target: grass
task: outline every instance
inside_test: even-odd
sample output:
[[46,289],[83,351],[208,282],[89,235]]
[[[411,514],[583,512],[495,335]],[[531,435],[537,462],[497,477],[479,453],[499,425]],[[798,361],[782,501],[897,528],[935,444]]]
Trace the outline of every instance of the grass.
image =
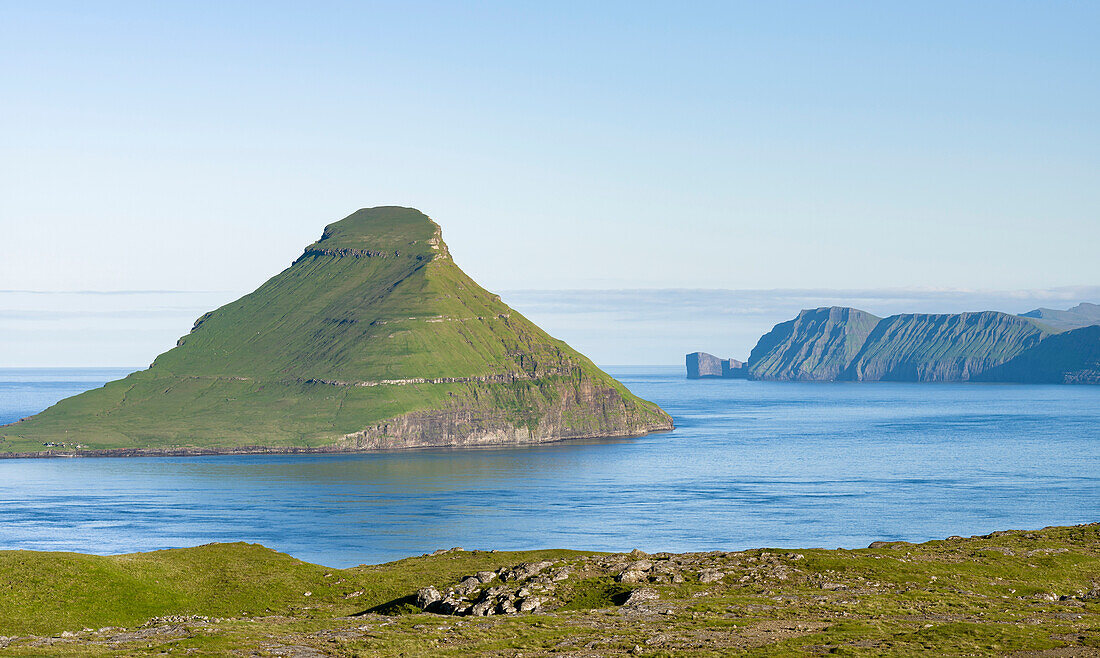
[[[471,573],[547,559],[581,572],[584,563],[614,562],[616,556],[563,550],[520,552],[452,551],[379,565],[336,569],[305,563],[254,544],[222,544],[141,554],[102,557],[67,553],[0,552],[0,637],[10,655],[158,655],[190,652],[194,655],[286,655],[293,648],[343,656],[580,655],[716,656],[871,655],[996,655],[1059,649],[1072,656],[1097,651],[1100,640],[1100,526],[1096,524],[912,544],[899,543],[865,550],[766,550],[667,557],[691,561],[683,583],[620,584],[608,575],[581,577],[564,585],[563,605],[545,613],[477,618],[420,613],[411,595],[428,584],[444,589]],[[650,607],[619,608],[633,587],[652,587],[661,598]],[[701,584],[692,569],[714,566],[727,574],[720,581]]]
[[[0,452],[36,452],[47,442],[98,449],[334,445],[345,435],[412,412],[459,408],[505,414],[514,425],[555,432],[558,418],[546,418],[552,406],[578,432],[603,423],[639,426],[668,422],[668,416],[651,403],[639,399],[580,354],[550,336],[475,283],[453,263],[433,221],[413,209],[388,207],[362,210],[330,226],[299,260],[251,293],[200,318],[194,330],[145,370],[63,401],[25,421],[0,428]],[[480,378],[515,374],[521,381],[512,384],[482,381],[366,386],[353,384],[415,379]],[[600,407],[578,393],[585,385],[621,401],[617,408]]]

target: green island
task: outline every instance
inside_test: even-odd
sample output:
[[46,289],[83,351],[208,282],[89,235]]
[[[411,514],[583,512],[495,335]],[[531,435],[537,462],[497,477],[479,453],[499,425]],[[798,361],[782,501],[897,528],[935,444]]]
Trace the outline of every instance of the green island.
[[414,208],[380,207],[361,210],[334,224],[289,267],[246,296],[198,318],[192,331],[146,369],[60,402],[38,414],[0,429],[0,456],[191,454],[286,452],[332,452],[436,446],[523,444],[578,438],[631,436],[672,429],[672,419],[655,404],[640,399],[578,352],[549,335],[474,282],[453,262],[437,224]]
[[386,564],[338,569],[303,562],[259,545],[234,543],[115,556],[0,550],[0,650],[6,655],[466,656],[639,656],[932,655],[1089,655],[1100,651],[1100,523],[1029,531],[1008,531],[922,543],[878,542],[863,550],[777,549],[677,554],[601,553],[565,550],[514,552],[450,549]]

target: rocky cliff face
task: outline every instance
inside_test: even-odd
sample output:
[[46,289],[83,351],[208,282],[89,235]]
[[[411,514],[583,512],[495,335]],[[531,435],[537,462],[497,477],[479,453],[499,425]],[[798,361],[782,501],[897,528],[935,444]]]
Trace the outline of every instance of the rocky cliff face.
[[482,446],[538,443],[579,438],[637,436],[670,429],[669,423],[654,414],[642,413],[619,393],[582,377],[578,382],[559,382],[541,388],[535,394],[512,391],[510,405],[500,405],[502,390],[489,397],[481,396],[475,388],[439,410],[411,412],[344,436],[339,444],[353,450],[450,446]]
[[686,362],[687,376],[690,379],[695,379],[709,377],[722,377],[722,361],[717,357],[708,353],[696,352],[695,353],[687,354],[685,358]]
[[997,312],[966,313],[949,315],[905,314],[882,319],[857,309],[832,307],[803,311],[794,320],[779,324],[759,341],[748,361],[749,375],[755,379],[785,381],[884,381],[947,382],[966,381],[1017,356],[1039,344],[1050,333],[1033,320]]
[[1100,384],[1100,326],[1092,325],[1047,337],[1037,345],[1025,351],[1003,364],[985,371],[974,379],[978,381],[1028,383],[1079,384]]
[[199,450],[282,449],[287,451],[538,442],[590,436],[633,435],[672,428],[672,419],[654,404],[640,399],[566,344],[556,340],[473,281],[454,264],[437,224],[414,208],[384,207],[361,210],[334,224],[289,267],[247,296],[204,315],[175,348],[159,356],[149,369],[62,402],[29,419],[0,429],[0,452],[30,452],[59,441],[93,450]]
[[1039,343],[1047,334],[1033,322],[1016,316],[991,311],[948,315],[908,314],[892,316],[879,322],[868,336],[858,353],[837,379],[855,381],[889,381],[952,382],[967,381],[987,370],[1005,362]]
[[721,359],[708,353],[696,352],[685,355],[687,379],[714,378],[746,379],[748,371],[745,363],[736,359]]
[[746,363],[733,358],[721,361],[723,378],[740,379],[748,379],[748,369]]
[[861,348],[867,337],[879,322],[878,317],[857,309],[838,307],[804,310],[793,320],[776,325],[769,333],[762,337],[751,353],[748,361],[749,375],[752,379],[784,381],[831,381],[837,379]]

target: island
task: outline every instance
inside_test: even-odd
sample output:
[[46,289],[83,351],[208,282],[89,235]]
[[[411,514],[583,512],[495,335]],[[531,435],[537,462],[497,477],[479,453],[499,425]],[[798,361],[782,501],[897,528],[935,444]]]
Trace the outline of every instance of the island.
[[0,428],[0,456],[212,454],[282,452],[336,452],[441,446],[519,445],[579,438],[634,436],[673,429],[672,418],[653,403],[641,399],[564,342],[555,339],[472,280],[453,262],[438,225],[417,209],[391,206],[362,209],[331,225],[289,267],[246,296],[200,317],[187,335],[144,370],[67,399],[34,416]]
[[[829,307],[803,310],[794,319],[778,324],[758,341],[742,371],[748,379],[770,381],[1014,382],[1019,383],[1100,384],[1100,306],[1084,303],[1065,311],[1038,309],[1019,315],[990,311],[949,314],[901,314],[883,318],[855,308]],[[688,378],[712,376],[721,360],[698,352],[688,355]]]

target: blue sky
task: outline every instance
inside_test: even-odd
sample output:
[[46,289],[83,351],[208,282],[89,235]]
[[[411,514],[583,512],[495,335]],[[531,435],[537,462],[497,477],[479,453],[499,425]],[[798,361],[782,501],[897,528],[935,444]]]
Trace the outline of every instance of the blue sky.
[[[0,229],[4,238],[0,290],[139,290],[208,291],[233,298],[285,267],[327,224],[362,206],[415,205],[439,221],[459,265],[493,291],[630,289],[821,290],[823,300],[854,290],[1039,291],[1099,284],[1100,174],[1100,4],[1079,2],[819,3],[296,3],[0,2]],[[31,348],[1,331],[0,365],[13,364]],[[38,311],[61,314],[83,306],[55,296]],[[87,313],[71,320],[91,333],[112,331]],[[168,297],[151,306],[181,307]],[[0,310],[18,314],[20,301]]]

